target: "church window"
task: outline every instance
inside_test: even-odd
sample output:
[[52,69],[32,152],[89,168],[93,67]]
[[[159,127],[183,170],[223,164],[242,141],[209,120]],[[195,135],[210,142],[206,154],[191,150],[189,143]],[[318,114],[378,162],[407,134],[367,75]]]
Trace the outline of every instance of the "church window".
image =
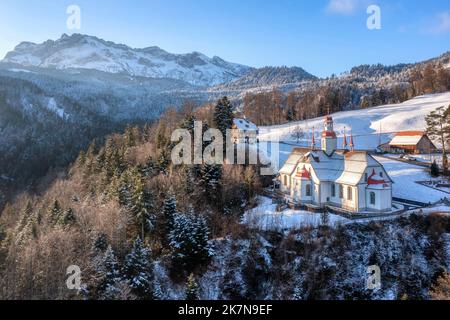
[[284,185],[287,186],[287,177],[288,176],[284,175]]
[[331,193],[332,197],[335,197],[336,195],[336,187],[334,183],[331,185]]
[[375,192],[371,192],[370,195],[370,203],[371,205],[375,205],[376,203],[376,197]]
[[306,196],[309,197],[311,196],[311,185],[307,184],[309,185],[306,185]]
[[341,200],[344,196],[344,189],[342,185],[339,185],[339,196]]
[[353,188],[349,187],[347,189],[347,199],[351,201],[352,201],[353,197],[353,194],[352,189]]

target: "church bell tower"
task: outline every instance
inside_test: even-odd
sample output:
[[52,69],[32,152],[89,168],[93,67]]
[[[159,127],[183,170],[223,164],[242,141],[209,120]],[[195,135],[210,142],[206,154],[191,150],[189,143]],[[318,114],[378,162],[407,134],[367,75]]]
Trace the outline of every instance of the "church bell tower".
[[337,139],[336,134],[334,131],[333,124],[333,120],[331,116],[327,116],[325,119],[324,127],[324,131],[322,133],[321,143],[322,149],[327,155],[331,156],[333,152],[337,149]]

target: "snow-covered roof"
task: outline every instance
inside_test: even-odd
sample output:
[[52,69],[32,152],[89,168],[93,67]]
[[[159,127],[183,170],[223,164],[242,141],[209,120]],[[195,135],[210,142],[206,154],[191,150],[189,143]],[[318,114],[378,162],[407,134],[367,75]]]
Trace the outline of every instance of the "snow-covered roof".
[[294,171],[296,167],[299,162],[310,150],[306,149],[295,148],[292,152],[288,158],[284,165],[280,170],[278,173],[291,175]]
[[254,131],[258,130],[258,127],[253,123],[245,119],[241,119],[237,118],[233,120],[234,128],[238,129],[239,130],[243,130],[250,131],[254,130]]
[[404,131],[406,132],[401,132],[397,133],[395,137],[393,138],[389,144],[389,145],[393,146],[398,145],[417,145],[422,138],[425,134],[424,132],[420,131]]
[[[292,152],[282,169],[281,168],[280,173],[291,175],[298,166],[306,163],[312,167],[314,175],[321,181],[333,182],[350,185],[357,185],[363,181],[365,172],[368,167],[381,167],[382,165],[374,159],[371,155],[364,151],[349,152],[342,150],[337,150],[330,156],[321,150],[317,151],[308,151],[300,149]],[[388,176],[385,181],[392,182]]]

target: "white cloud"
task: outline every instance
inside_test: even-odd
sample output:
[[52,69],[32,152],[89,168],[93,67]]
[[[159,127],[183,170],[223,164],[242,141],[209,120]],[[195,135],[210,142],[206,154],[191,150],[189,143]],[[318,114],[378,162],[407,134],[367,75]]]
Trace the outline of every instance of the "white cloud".
[[441,34],[446,33],[450,31],[450,13],[448,12],[443,12],[436,15],[436,17],[432,20],[434,20],[428,30],[430,32],[428,33],[437,34]]
[[345,14],[352,14],[357,8],[359,4],[359,0],[330,0],[327,7],[326,11],[330,13]]
[[443,12],[439,13],[432,17],[429,17],[423,20],[420,29],[420,33],[426,35],[441,35],[450,32],[450,14],[447,10]]

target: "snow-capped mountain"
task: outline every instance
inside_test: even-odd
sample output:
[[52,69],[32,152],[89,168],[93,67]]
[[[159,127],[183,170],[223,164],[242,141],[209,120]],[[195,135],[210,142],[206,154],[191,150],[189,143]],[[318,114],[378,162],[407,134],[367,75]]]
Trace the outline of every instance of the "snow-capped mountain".
[[92,69],[112,73],[123,73],[132,76],[137,76],[153,78],[170,78],[184,81],[197,86],[211,86],[235,80],[253,69],[250,67],[225,61],[217,56],[210,58],[199,52],[194,52],[186,54],[175,54],[169,53],[160,48],[155,46],[142,49],[134,49],[124,45],[106,41],[92,36],[77,34],[69,36],[64,34],[61,38],[55,41],[49,40],[39,44],[23,42],[12,51],[8,53],[3,61],[28,66],[32,66],[44,68],[52,68],[64,70],[69,69]]

